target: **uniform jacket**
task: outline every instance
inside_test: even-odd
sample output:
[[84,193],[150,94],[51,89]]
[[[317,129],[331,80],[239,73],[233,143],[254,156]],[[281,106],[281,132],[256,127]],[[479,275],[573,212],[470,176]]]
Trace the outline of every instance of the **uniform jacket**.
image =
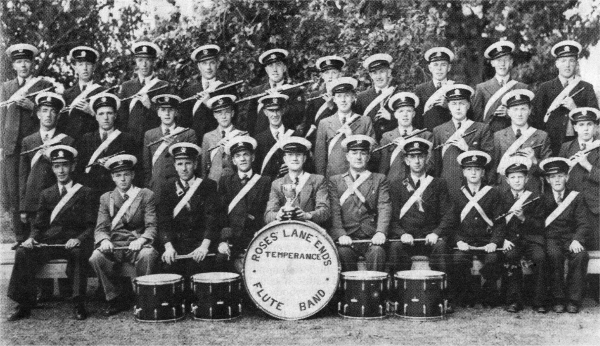
[[451,120],[451,114],[448,108],[437,105],[433,107],[428,111],[424,113],[424,107],[429,98],[438,90],[431,79],[430,81],[417,85],[414,92],[418,97],[420,101],[419,105],[416,110],[416,115],[413,124],[416,128],[427,128],[430,132],[436,127],[450,120]]
[[[262,175],[267,176],[273,181],[277,179],[281,165],[284,164],[283,157],[283,152],[280,148],[275,152],[265,167],[265,170],[261,173],[261,169],[266,156],[273,146],[276,145],[277,141],[268,127],[266,130],[255,136],[257,143],[257,148],[255,152],[254,171]],[[313,165],[311,158],[307,158],[304,166],[307,171],[313,171],[312,167]],[[299,132],[295,131],[291,136],[298,136]],[[284,134],[290,128],[284,127]]]
[[[65,133],[76,140],[78,142],[84,134],[98,129],[98,124],[93,114],[89,114],[78,109],[74,108],[69,112],[65,112],[60,115],[57,127],[61,132]],[[77,80],[71,88],[65,90],[63,97],[67,107],[71,106],[76,97],[82,93],[78,82]],[[99,86],[87,96],[90,97],[102,92],[107,89]]]
[[[211,162],[211,154],[208,150],[218,145],[219,141],[222,139],[222,135],[219,129],[217,128],[205,134],[202,140],[201,167],[202,176],[214,180],[215,182],[219,182],[222,175],[230,174],[236,170],[231,160],[231,157],[227,155],[222,147],[217,149],[213,160]],[[238,131],[235,128],[231,131]]]
[[[579,164],[575,165],[569,173],[569,178],[567,182],[567,188],[581,192],[586,205],[597,216],[600,212],[599,200],[600,196],[600,149],[595,149],[589,153],[587,157],[589,162],[592,164],[592,169],[590,173]],[[573,140],[562,145],[559,155],[560,157],[569,158],[581,150],[578,140]]]
[[[320,108],[325,104],[325,100],[321,97],[307,102],[306,115],[306,127],[307,132],[311,125],[313,125],[318,128],[318,124],[324,119],[329,117],[337,113],[337,107],[334,103],[330,108],[326,105],[324,111],[320,113],[319,119],[315,120],[316,115]],[[318,90],[316,90],[310,93],[307,98],[317,97],[326,93],[326,89],[327,88],[323,87]],[[316,140],[317,131],[316,130],[306,139],[310,140],[314,147]]]
[[[478,203],[482,208],[486,214],[495,224],[490,227],[475,208],[471,209],[462,222],[460,220],[460,216],[462,211],[468,202],[467,198],[461,191],[457,199],[455,199],[455,216],[456,220],[459,224],[456,231],[454,244],[462,241],[472,246],[483,246],[490,243],[495,243],[498,247],[502,247],[505,237],[505,222],[503,218],[496,222],[495,219],[502,214],[503,206],[501,192],[496,188],[492,188]],[[468,187],[464,186],[468,193]],[[485,187],[482,184],[481,188]]]
[[[506,225],[506,239],[514,243],[522,241],[526,241],[545,246],[544,217],[544,205],[541,199],[530,203],[523,208],[525,216],[525,221],[523,222],[514,215]],[[516,201],[513,193],[510,188],[502,188],[501,192],[503,207],[502,214],[509,211]],[[532,191],[532,194],[523,203],[527,203],[541,195]]]
[[[375,119],[376,115],[380,108],[380,105],[376,105],[378,106],[373,107],[369,114],[366,114],[372,121],[375,134],[374,138],[378,141],[380,140],[383,133],[390,131],[397,127],[397,123],[392,114],[391,119],[389,120],[382,118],[378,120]],[[363,115],[370,103],[378,96],[379,96],[377,92],[374,87],[371,87],[366,90],[357,94],[357,99],[356,103],[355,108],[356,113]],[[393,84],[390,85],[393,87]]]
[[[472,98],[473,121],[484,122],[489,125],[492,132],[495,132],[510,126],[511,122],[510,117],[506,116],[505,117],[489,116],[484,120],[485,115],[484,114],[485,108],[487,103],[490,99],[501,87],[497,79],[494,77],[484,82],[477,84],[475,88],[475,92]],[[517,82],[512,88],[507,91],[521,89],[528,89],[527,85],[521,82]],[[489,113],[493,113],[501,104],[502,97],[499,97],[491,107]]]
[[[549,225],[545,229],[546,239],[554,239],[562,241],[569,244],[574,240],[576,240],[585,246],[586,240],[589,238],[591,230],[584,204],[583,197],[580,193],[561,214]],[[549,188],[545,193],[542,198],[544,209],[544,220],[558,207],[552,191]],[[567,189],[564,192],[564,198],[567,197],[571,190]]]
[[[393,182],[399,182],[403,180],[408,172],[408,168],[404,162],[405,153],[402,149],[391,164],[390,163],[392,153],[396,150],[397,146],[393,145],[380,151],[379,164],[379,172],[386,175],[391,185],[390,188],[393,190],[396,184]],[[385,133],[381,139],[380,146],[383,146],[393,142],[397,138],[401,136],[398,128]],[[417,137],[425,139],[433,143],[433,134],[428,131],[417,135]],[[427,170],[433,170],[433,156],[429,155],[427,165]],[[414,128],[413,131],[417,131]]]

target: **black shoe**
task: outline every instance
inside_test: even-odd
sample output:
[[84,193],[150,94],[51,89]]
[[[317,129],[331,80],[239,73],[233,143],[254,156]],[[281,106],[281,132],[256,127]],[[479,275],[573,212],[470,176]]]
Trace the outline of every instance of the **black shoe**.
[[541,306],[534,307],[534,310],[538,313],[544,314],[548,312],[545,306],[541,305]]
[[564,304],[558,303],[553,306],[553,311],[556,313],[563,313],[565,312],[565,308]]
[[569,302],[566,307],[566,311],[569,313],[577,313],[579,312],[579,308],[578,305],[573,302]]
[[506,307],[506,311],[512,313],[516,313],[522,310],[522,308],[521,304],[517,303],[513,303]]
[[107,317],[110,316],[117,314],[121,312],[129,309],[128,305],[123,302],[118,298],[116,298],[108,302],[106,308],[103,310],[102,314]]
[[30,317],[31,313],[31,309],[26,307],[20,306],[18,306],[13,314],[8,317],[7,321],[11,322]]
[[88,315],[86,308],[84,303],[77,303],[74,308],[74,318],[77,320],[83,320],[87,319]]

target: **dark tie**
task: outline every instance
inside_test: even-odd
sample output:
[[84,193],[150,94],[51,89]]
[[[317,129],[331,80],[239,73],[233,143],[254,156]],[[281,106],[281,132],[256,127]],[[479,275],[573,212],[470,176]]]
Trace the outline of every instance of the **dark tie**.
[[60,191],[60,196],[61,198],[65,196],[66,194],[66,188],[65,186],[61,186]]
[[417,179],[415,185],[417,189],[420,187],[420,179]]
[[24,80],[19,80],[19,88],[20,88],[24,85],[26,81],[23,79]]
[[569,81],[567,81],[569,80],[565,81],[564,86],[565,89],[569,84]]
[[581,149],[582,151],[586,149],[586,143],[582,143],[581,145]]
[[183,182],[183,187],[185,191],[188,191],[189,187],[189,183],[186,181]]
[[519,139],[520,138],[522,134],[520,129],[517,129],[516,134],[516,139]]
[[295,180],[294,184],[297,186],[299,185],[299,177],[296,177]]
[[563,201],[562,195],[560,193],[557,197],[557,204],[561,204]]
[[383,90],[378,90],[377,93],[379,95],[381,95],[382,91]]
[[406,137],[407,135],[407,130],[405,129],[403,133],[403,137]]
[[48,141],[50,138],[48,133],[46,133],[43,139],[43,141],[44,143]]
[[279,134],[280,134],[278,130],[275,134],[276,141],[277,140],[279,140]]
[[503,87],[505,83],[504,80],[501,80],[499,84],[500,84],[501,87]]
[[356,181],[359,179],[360,175],[361,174],[357,174],[355,180]]
[[101,139],[102,137],[102,142],[104,142],[107,138],[107,132],[103,131],[102,134]]
[[436,89],[440,89],[442,85],[441,82],[437,82],[436,85]]
[[515,201],[519,199],[519,195],[517,192],[514,197]]
[[129,197],[129,195],[125,194],[123,197],[124,201],[127,201]]
[[248,175],[244,175],[242,179],[241,180],[242,185],[244,186],[246,185],[250,178],[249,179]]
[[226,132],[225,131],[221,131],[222,138],[225,138],[226,134]]
[[81,89],[82,92],[86,90],[87,84],[84,84]]
[[457,130],[460,129],[460,128],[462,124],[463,123],[459,122],[457,124]]
[[165,131],[165,135],[167,136],[170,135],[170,129],[167,128]]
[[145,78],[141,80],[141,84],[143,88],[145,85]]

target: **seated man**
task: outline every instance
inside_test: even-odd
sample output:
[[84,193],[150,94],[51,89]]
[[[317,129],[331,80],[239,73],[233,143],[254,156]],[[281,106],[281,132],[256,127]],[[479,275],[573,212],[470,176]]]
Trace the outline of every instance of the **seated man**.
[[116,185],[115,190],[103,194],[100,199],[100,204],[94,238],[96,247],[89,261],[104,289],[107,305],[103,312],[106,317],[128,309],[129,305],[122,293],[122,289],[116,281],[116,264],[128,262],[135,265],[136,276],[151,275],[155,270],[158,253],[151,245],[157,234],[157,225],[155,209],[154,193],[148,189],[136,187],[132,183],[135,176],[134,167],[138,160],[132,155],[124,154],[115,156],[106,161],[105,167],[111,171],[112,178]]
[[539,195],[526,189],[529,178],[530,169],[533,167],[533,163],[529,158],[520,156],[512,156],[506,162],[506,167],[503,173],[508,184],[508,188],[502,189],[501,193],[503,199],[506,224],[506,239],[504,243],[504,252],[508,268],[507,285],[507,311],[515,313],[523,309],[522,282],[522,270],[520,262],[523,257],[533,262],[532,268],[534,277],[535,294],[532,302],[534,310],[540,313],[545,313],[545,292],[547,288],[545,283],[546,267],[545,242],[543,222],[543,210]]
[[[359,255],[364,255],[366,262],[367,270],[383,271],[385,262],[385,251],[382,245],[385,243],[390,223],[392,207],[389,192],[389,185],[384,175],[377,173],[372,173],[366,169],[373,148],[376,143],[372,137],[364,135],[350,135],[342,141],[342,146],[346,152],[346,159],[349,164],[349,172],[332,176],[329,180],[328,186],[331,206],[332,220],[331,237],[339,243],[338,250],[342,266],[342,271],[350,271],[357,270],[357,262]],[[353,240],[367,241],[358,243],[353,246]]]
[[[59,258],[68,258],[67,275],[71,282],[75,307],[75,317],[78,321],[88,318],[84,303],[87,284],[86,261],[91,251],[92,236],[96,214],[96,207],[92,198],[91,189],[73,181],[73,174],[77,152],[74,148],[64,145],[57,145],[47,149],[46,154],[51,163],[53,172],[57,179],[57,183],[43,190],[40,196],[37,213],[33,223],[30,237],[16,250],[15,261],[8,289],[8,296],[19,304],[15,312],[9,317],[8,321],[13,321],[31,316],[30,312],[36,301],[36,272],[49,260]],[[65,247],[44,247],[45,244],[61,244]]]
[[416,137],[406,140],[403,149],[405,154],[404,161],[409,170],[408,176],[398,184],[399,195],[391,195],[393,205],[392,218],[391,237],[400,238],[400,242],[395,242],[390,245],[389,261],[392,267],[392,272],[403,270],[409,270],[411,266],[410,256],[419,255],[431,256],[431,269],[446,272],[446,262],[445,257],[447,253],[446,240],[451,234],[454,218],[451,202],[449,198],[446,182],[440,178],[435,178],[426,174],[426,161],[433,144],[425,139]]
[[[323,227],[329,219],[329,202],[326,182],[322,175],[312,174],[305,172],[303,168],[308,156],[312,145],[308,140],[300,137],[290,137],[282,140],[280,146],[284,154],[283,159],[288,168],[288,173],[284,176],[274,181],[271,186],[271,190],[265,214],[265,222],[269,223],[277,220],[290,219],[305,221],[311,221]],[[295,196],[292,202],[293,211],[286,210],[286,200],[285,189],[292,185]]]
[[[569,160],[562,158],[547,158],[540,163],[540,168],[545,172],[547,181],[551,188],[547,190],[543,197],[546,241],[546,253],[548,257],[548,267],[550,292],[553,300],[553,310],[557,313],[564,313],[566,303],[566,311],[570,313],[578,313],[583,296],[585,278],[589,256],[586,250],[586,241],[590,234],[590,228],[582,194],[566,188],[566,183],[569,177]],[[565,258],[568,260],[568,274],[565,282],[564,267]]]

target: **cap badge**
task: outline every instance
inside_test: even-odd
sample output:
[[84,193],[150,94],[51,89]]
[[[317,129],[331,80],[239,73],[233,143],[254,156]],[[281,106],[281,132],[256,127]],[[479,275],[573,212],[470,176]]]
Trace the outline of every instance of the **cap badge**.
[[518,93],[515,97],[516,100],[521,100],[521,95],[519,94]]
[[201,52],[205,55],[209,54],[208,53],[208,50],[205,49]]
[[442,52],[440,51],[439,50],[436,54],[437,57],[441,57],[442,56]]
[[51,100],[51,96],[47,96],[47,97],[46,101],[50,102]]
[[124,165],[124,161],[122,159],[120,162],[119,160],[119,165]]
[[564,47],[564,51],[566,52],[570,52],[570,48],[568,45]]
[[181,153],[186,153],[187,148],[186,147],[182,147],[181,149]]
[[57,155],[59,158],[63,158],[64,157],[64,153],[61,149],[59,152],[58,150],[58,155]]
[[85,57],[86,56],[86,52],[84,51],[81,52],[81,57]]
[[328,59],[324,62],[328,65],[332,64],[331,63],[331,60]]
[[219,99],[217,103],[219,104],[217,105],[223,105],[224,101],[223,99]]
[[582,116],[587,116],[587,112],[589,112],[587,110],[583,110],[582,112]]
[[460,96],[460,90],[459,89],[455,89],[454,95],[459,96]]
[[142,52],[147,53],[147,48],[149,47],[145,46],[142,46]]
[[419,149],[419,144],[420,143],[416,142],[413,144],[413,148],[415,149]]
[[275,97],[272,101],[273,104],[278,104],[278,99],[276,98]]
[[477,157],[475,154],[474,157],[473,155],[471,159],[472,161],[473,162],[477,161]]
[[106,97],[102,97],[101,101],[104,102],[108,101],[107,100],[107,98]]
[[19,53],[23,53],[25,51],[23,49],[19,49]]
[[271,54],[270,59],[275,59],[276,57],[276,55],[275,54]]

